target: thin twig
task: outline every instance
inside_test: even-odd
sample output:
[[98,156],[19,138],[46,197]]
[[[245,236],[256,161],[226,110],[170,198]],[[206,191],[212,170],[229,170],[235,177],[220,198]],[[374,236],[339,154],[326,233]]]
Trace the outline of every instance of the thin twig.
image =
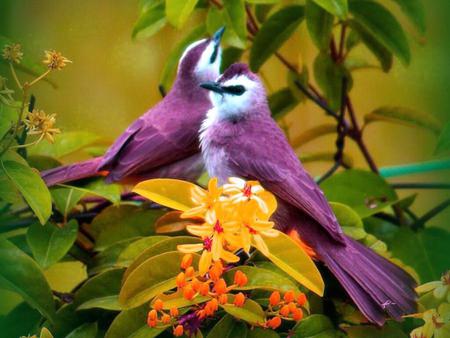
[[422,227],[430,220],[446,209],[446,208],[450,206],[450,199],[447,199],[429,211],[417,220],[412,226],[413,228],[417,229]]
[[325,103],[317,97],[310,92],[299,80],[295,79],[294,83],[302,93],[315,103],[321,108],[329,115],[333,117],[337,120],[339,120],[339,118],[338,114],[334,111]]

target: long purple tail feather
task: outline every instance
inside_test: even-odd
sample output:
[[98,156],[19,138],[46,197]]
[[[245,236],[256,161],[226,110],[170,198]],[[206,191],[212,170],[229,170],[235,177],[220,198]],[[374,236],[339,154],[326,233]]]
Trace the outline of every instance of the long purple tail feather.
[[81,162],[76,163],[47,170],[41,172],[41,177],[45,182],[47,186],[51,186],[94,176],[98,174],[98,170],[97,169],[99,164],[102,160],[102,157],[96,157],[98,158],[91,159]]

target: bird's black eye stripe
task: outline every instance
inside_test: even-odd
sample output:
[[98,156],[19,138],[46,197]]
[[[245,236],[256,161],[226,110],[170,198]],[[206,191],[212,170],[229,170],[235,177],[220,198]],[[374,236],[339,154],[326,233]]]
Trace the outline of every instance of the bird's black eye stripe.
[[219,45],[214,45],[214,49],[212,54],[210,58],[210,62],[211,64],[215,62],[216,58],[217,58]]
[[235,85],[231,86],[227,86],[223,87],[224,91],[229,94],[236,95],[241,95],[246,91],[244,86],[240,85]]

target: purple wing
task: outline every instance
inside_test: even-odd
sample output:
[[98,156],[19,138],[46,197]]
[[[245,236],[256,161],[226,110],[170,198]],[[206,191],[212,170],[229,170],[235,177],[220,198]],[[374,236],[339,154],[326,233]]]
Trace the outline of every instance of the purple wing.
[[233,173],[244,178],[257,180],[267,189],[283,200],[296,207],[318,222],[337,241],[344,243],[345,239],[341,228],[322,191],[303,167],[282,132],[273,120],[268,118],[250,119],[245,122],[244,132],[234,136],[228,140],[227,153],[229,157],[229,164]]

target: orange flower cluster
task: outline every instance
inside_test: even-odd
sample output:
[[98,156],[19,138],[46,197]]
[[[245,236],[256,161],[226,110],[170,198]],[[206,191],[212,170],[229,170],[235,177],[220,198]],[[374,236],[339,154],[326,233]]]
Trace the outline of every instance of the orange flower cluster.
[[274,329],[278,328],[282,324],[282,319],[300,321],[303,317],[303,312],[302,307],[306,304],[307,300],[306,296],[303,292],[297,295],[292,291],[287,291],[282,298],[278,291],[274,291],[269,298],[269,313],[274,316],[266,321],[265,326],[269,328]]
[[[176,307],[172,308],[167,312],[163,310],[164,304],[161,299],[156,299],[152,305],[153,309],[148,312],[147,319],[147,325],[150,327],[155,327],[159,325],[165,326],[174,323],[179,315],[179,311]],[[183,327],[178,328],[179,324],[178,326],[174,327],[174,335],[179,336],[183,335]],[[175,332],[180,332],[181,329],[181,334],[176,335]]]

